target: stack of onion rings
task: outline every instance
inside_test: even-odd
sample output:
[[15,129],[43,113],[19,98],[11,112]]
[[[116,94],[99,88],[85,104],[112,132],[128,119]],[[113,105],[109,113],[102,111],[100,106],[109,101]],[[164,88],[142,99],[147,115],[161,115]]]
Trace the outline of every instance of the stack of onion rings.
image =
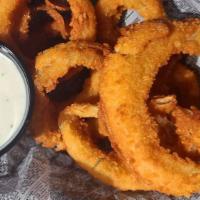
[[[78,164],[89,172],[95,177],[108,184],[118,188],[121,190],[147,190],[151,189],[135,174],[135,176],[131,177],[125,166],[120,161],[118,157],[115,152],[106,153],[97,146],[92,138],[92,133],[89,132],[87,128],[87,123],[81,120],[85,118],[97,118],[98,114],[98,110],[95,106],[87,104],[82,105],[80,104],[73,105],[66,108],[61,114],[59,120],[59,127],[63,137],[67,152],[71,155]],[[74,107],[76,108],[74,111]]]
[[[1,18],[0,39],[14,47],[26,61],[27,53],[32,53],[28,58],[27,64],[32,66],[35,58],[35,71],[31,70],[32,75],[35,79],[36,92],[35,107],[32,119],[31,129],[36,142],[47,148],[52,148],[58,151],[67,151],[76,162],[95,177],[106,183],[124,191],[129,190],[155,190],[166,194],[178,196],[188,196],[195,192],[200,191],[200,167],[197,161],[200,155],[200,139],[199,135],[200,117],[199,104],[200,92],[198,80],[194,72],[186,67],[181,60],[185,56],[181,55],[169,62],[171,55],[184,54],[199,56],[200,52],[200,20],[194,19],[183,21],[167,21],[163,6],[160,0],[117,0],[111,1],[99,0],[95,7],[90,0],[70,0],[60,4],[55,1],[46,0],[35,3],[29,0],[4,2],[0,0],[0,14]],[[56,91],[57,87],[64,82],[79,74],[86,67],[91,75],[86,75],[79,91],[66,100],[59,102],[52,98],[51,93]],[[117,26],[123,12],[128,9],[134,9],[144,18],[144,22],[119,29]],[[169,69],[168,73],[162,77],[157,88],[151,88],[162,65]],[[186,92],[181,89],[180,85],[190,90],[186,99]],[[43,21],[40,26],[37,20],[42,16]],[[101,42],[108,42],[114,49]],[[66,16],[71,9],[71,18]],[[106,146],[101,144],[106,141]],[[165,87],[161,88],[163,83]],[[16,17],[16,21],[12,20]],[[166,80],[170,77],[170,81]]]
[[[155,76],[160,66],[165,65],[171,55],[183,52],[191,55],[198,54],[198,34],[194,34],[193,40],[188,39],[193,32],[198,32],[199,24],[198,20],[191,20],[184,22],[156,21],[146,22],[131,27],[124,31],[115,48],[116,53],[108,55],[109,51],[106,47],[98,44],[83,42],[70,42],[58,45],[39,54],[36,60],[36,84],[41,92],[49,92],[55,89],[59,79],[66,75],[71,68],[83,65],[93,70],[97,70],[86,82],[83,90],[71,106],[67,106],[63,112],[61,112],[59,119],[59,129],[62,135],[64,145],[68,153],[85,169],[104,182],[112,185],[122,190],[156,190],[167,194],[180,195],[188,195],[199,190],[198,175],[195,177],[199,169],[198,165],[190,160],[185,160],[177,154],[171,154],[169,150],[164,148],[159,145],[159,139],[156,133],[157,129],[157,125],[154,119],[148,113],[146,102],[149,97],[144,92],[149,92]],[[98,119],[99,126],[98,131],[101,137],[109,137],[113,148],[112,152],[106,153],[95,145],[88,123],[86,121],[90,118]],[[177,107],[177,101],[173,100],[164,105],[154,104],[155,109],[162,113],[171,114],[174,119],[178,117],[176,112],[184,110]],[[186,135],[185,130],[179,130],[179,123],[175,122],[178,134],[182,140],[184,145],[193,144],[195,137],[189,137],[190,141],[187,143],[184,136]],[[133,75],[135,81],[137,77],[141,77],[144,83],[143,85],[137,80],[134,85],[130,85],[129,81]],[[195,171],[195,175],[191,175],[185,174],[187,170]],[[184,185],[184,190],[180,188],[175,188],[176,183]],[[156,159],[158,153],[165,158]],[[162,43],[166,44],[161,52],[160,47]],[[171,166],[170,171],[166,169],[165,164]],[[100,93],[100,104],[98,110],[97,105]],[[149,58],[149,62],[143,62],[144,58]],[[172,176],[175,176],[175,182],[171,182]],[[134,48],[132,52],[126,45]],[[145,130],[150,131],[147,137],[145,131]],[[89,102],[95,99],[94,105]],[[152,61],[148,56],[153,55]],[[117,172],[122,176],[116,177]],[[187,28],[189,24],[192,24],[191,28]],[[191,117],[191,121],[198,123]],[[191,145],[187,150],[191,152]],[[167,178],[161,177],[166,175],[170,176]],[[190,182],[188,187],[186,182],[189,180]],[[122,185],[119,179],[124,180]],[[156,52],[151,52],[152,47]],[[152,174],[158,174],[155,178]],[[140,37],[139,44],[136,42]],[[161,99],[155,103],[163,101]],[[198,149],[198,142],[195,141],[197,146]],[[157,167],[154,162],[158,162]],[[115,163],[115,168],[111,163]],[[145,121],[140,120],[144,117]],[[99,91],[99,82],[101,86]],[[145,170],[146,167],[151,170]],[[159,47],[159,51],[155,50]],[[59,55],[59,59],[55,58]],[[131,131],[134,132],[131,136]],[[176,171],[175,175],[173,169]],[[112,171],[110,169],[114,167]]]
[[[151,86],[160,67],[166,64],[171,55],[181,53],[192,55],[200,55],[200,42],[199,38],[200,28],[200,21],[195,19],[182,22],[175,21],[171,22],[167,21],[162,23],[170,30],[169,34],[160,38],[155,38],[149,41],[148,35],[143,36],[147,39],[144,51],[136,56],[129,54],[122,55],[120,51],[109,56],[106,61],[101,78],[100,96],[101,98],[101,107],[103,111],[106,123],[109,128],[109,136],[114,148],[118,151],[121,158],[124,162],[129,170],[134,172],[138,172],[143,179],[148,181],[153,190],[157,190],[169,194],[178,195],[189,195],[200,190],[199,179],[200,181],[200,166],[196,163],[188,159],[184,160],[176,154],[171,154],[168,149],[161,147],[159,143],[157,124],[148,111],[146,103]],[[132,44],[132,40],[126,42]],[[179,185],[178,189],[175,185]]]
[[[86,81],[83,91],[79,95],[75,100],[77,102],[88,102],[92,99],[97,99],[99,70],[102,69],[105,56],[110,52],[109,48],[105,45],[94,43],[90,43],[85,41],[79,42],[71,41],[71,42],[60,44],[56,46],[46,50],[38,55],[36,59],[36,77],[35,81],[36,85],[39,90],[39,93],[42,98],[36,98],[38,108],[35,109],[41,113],[47,113],[47,116],[50,117],[50,120],[43,116],[40,118],[41,114],[35,114],[33,120],[33,126],[32,130],[35,135],[36,141],[46,147],[56,148],[56,150],[63,150],[63,146],[64,146],[60,140],[60,133],[51,130],[55,130],[55,126],[52,127],[53,122],[52,121],[56,122],[55,118],[57,118],[59,110],[54,107],[52,109],[48,108],[46,112],[41,111],[41,109],[45,110],[46,105],[47,106],[52,103],[46,98],[44,93],[48,93],[54,89],[58,83],[59,78],[66,76],[72,68],[76,68],[81,66],[85,66],[89,69],[94,70],[91,78]],[[39,122],[44,126],[37,126],[37,121],[41,121]],[[40,99],[46,100],[41,103]]]

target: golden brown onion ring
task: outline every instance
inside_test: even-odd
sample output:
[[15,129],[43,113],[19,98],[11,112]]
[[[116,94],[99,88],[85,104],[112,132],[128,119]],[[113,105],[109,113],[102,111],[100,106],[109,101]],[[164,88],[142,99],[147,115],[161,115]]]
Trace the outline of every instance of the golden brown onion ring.
[[68,0],[72,13],[72,18],[70,24],[70,25],[72,28],[71,32],[70,33],[70,40],[78,40],[95,41],[96,37],[96,16],[94,7],[91,2],[90,0]]
[[148,98],[150,90],[160,67],[166,64],[171,55],[182,53],[192,55],[200,55],[200,20],[194,19],[183,22],[175,21],[167,24],[172,32],[167,36],[159,39],[155,38],[147,44],[145,49],[141,54],[136,56],[115,54],[110,55],[106,60],[101,79],[100,92],[101,102],[106,120],[109,130],[109,136],[114,146],[118,151],[129,169],[138,172],[143,178],[148,180],[153,188],[150,189],[178,196],[184,195],[188,196],[195,192],[200,191],[200,166],[188,159],[184,160],[176,154],[170,154],[169,150],[160,146],[159,142],[157,125],[148,110],[146,102]]
[[[27,33],[27,28],[26,26],[29,19],[28,1],[26,0],[12,0],[8,1],[0,0],[0,17],[1,21],[0,32],[0,40],[4,42],[13,48],[16,52],[22,56],[22,52],[18,49],[17,42],[20,42],[20,40],[24,38]],[[13,37],[18,36],[17,40],[16,42],[16,38]]]
[[181,100],[181,104],[188,107],[189,106],[193,106],[200,107],[200,100],[199,102],[200,96],[200,84],[198,78],[198,73],[196,73],[185,65],[181,63],[178,63],[175,67],[171,79],[171,83],[174,87],[175,90],[178,91],[179,99]]
[[35,82],[40,91],[44,91],[49,92],[53,90],[58,82],[58,79],[64,77],[68,72],[72,68],[79,66],[84,66],[90,69],[101,69],[103,65],[105,54],[106,56],[109,52],[107,47],[103,45],[95,43],[90,43],[82,41],[83,42],[77,42],[69,42],[65,44],[60,44],[56,46],[46,50],[38,55],[36,59],[36,65],[35,63],[36,71],[36,80]]
[[[34,137],[38,143],[42,144],[42,146],[50,148],[56,148],[56,150],[63,150],[63,146],[61,135],[56,131],[57,119],[57,113],[58,111],[52,103],[43,95],[39,93],[40,98],[36,98],[36,104],[33,121],[34,127],[33,132],[36,133]],[[94,61],[94,64],[91,64],[91,66],[94,66],[94,69],[102,66],[96,66],[99,64],[103,64],[99,61],[103,61],[103,55],[108,53],[108,49],[100,45],[94,44],[84,43],[86,42],[78,43],[73,42],[65,44],[59,45],[59,49],[63,46],[69,48],[65,53],[66,48],[62,49],[62,54],[59,54],[59,50],[57,53],[61,60],[58,60],[58,65],[53,66],[47,65],[54,68],[56,66],[63,66],[62,59],[70,59],[74,56],[74,60],[75,61],[70,60],[68,64],[72,61],[73,65],[76,67],[76,62],[81,65],[80,61],[84,63],[88,62],[83,59],[89,59],[89,63]],[[88,102],[92,99],[98,99],[98,96],[95,96],[98,94],[99,72],[97,71],[93,71],[91,76],[86,82],[83,90],[74,101],[81,102]],[[82,56],[81,49],[86,48],[86,54],[82,54],[86,57],[80,57],[77,61],[76,55],[71,55],[73,54],[69,52],[74,48],[78,48],[72,53],[78,52]],[[76,106],[71,106],[71,110],[74,112],[79,112],[79,114],[84,113],[84,109],[78,110]],[[45,58],[49,58],[48,57],[49,52],[53,53],[56,52],[56,48],[52,50],[48,50],[47,49],[48,53]],[[90,57],[90,58],[87,57],[88,53],[93,56],[94,60]],[[68,75],[69,69],[67,69],[65,75]],[[45,63],[47,61],[44,59]],[[87,112],[89,111],[85,108]],[[96,64],[95,62],[96,58]]]
[[52,148],[58,151],[64,150],[65,146],[62,140],[61,134],[57,131],[58,129],[57,119],[58,117],[58,111],[52,102],[45,96],[39,92],[40,91],[35,90],[35,99],[34,110],[31,121],[30,126],[31,133],[38,144],[40,144],[44,147],[48,148]]
[[[82,90],[80,94],[79,94],[75,100],[76,103],[92,103],[97,105],[99,102],[99,87],[100,75],[101,71],[93,71],[90,77],[86,80]],[[98,115],[97,119],[95,119],[98,125],[98,130],[100,135],[103,136],[107,137],[108,136],[107,131],[108,131],[104,122],[104,117],[102,111],[101,113],[101,109],[98,109]]]
[[12,35],[11,36],[13,29],[13,18],[17,13],[20,8],[20,11],[22,7],[26,7],[27,5],[27,0],[12,0],[8,1],[0,0],[0,13],[1,21],[0,32],[0,36],[1,40],[2,40],[6,41],[11,39]]
[[123,54],[128,54],[135,55],[143,51],[148,43],[156,38],[158,39],[168,35],[170,32],[169,28],[163,22],[159,22],[159,20],[156,24],[153,20],[152,22],[132,25],[128,27],[121,29],[121,34],[123,35],[119,38],[115,47],[115,51],[120,53]]
[[96,70],[98,71],[92,71],[90,77],[87,79],[86,80],[83,86],[83,90],[81,92],[77,97],[75,100],[75,102],[80,103],[88,102],[91,103],[97,103],[99,100],[99,83],[100,71]]
[[[179,106],[175,96],[170,95],[172,96],[161,96],[155,97],[150,100],[149,107],[151,112],[160,126],[159,119],[163,120],[166,116],[169,121],[170,124],[172,124],[176,132],[177,137],[176,141],[174,137],[174,144],[176,145],[175,150],[180,153],[183,157],[189,156],[195,160],[199,160],[200,146],[200,111],[192,106],[190,109],[186,109]],[[167,128],[169,127],[165,127],[163,128]]]
[[167,96],[156,96],[151,99],[149,105],[150,111],[153,113],[167,114],[171,114],[175,109],[176,108],[178,103],[175,95],[171,95]]
[[177,135],[179,136],[180,142],[183,147],[184,145],[185,151],[186,151],[195,155],[200,153],[200,111],[194,108],[188,109],[184,109],[178,106],[173,110],[172,115],[176,128]]
[[115,43],[119,35],[119,31],[117,27],[117,25],[120,19],[123,10],[132,9],[137,11],[145,20],[150,20],[154,19],[163,18],[165,15],[164,9],[162,4],[160,0],[123,0],[125,1],[118,0],[114,0],[110,1],[106,0],[100,0],[97,2],[96,9],[97,18],[98,26],[98,39],[101,41],[113,44]]
[[61,35],[63,39],[67,39],[67,38],[69,35],[69,30],[67,29],[67,25],[66,25],[63,17],[57,10],[47,6],[43,6],[36,9],[39,10],[46,11],[46,13],[55,21],[52,24],[52,29],[58,31]]
[[75,104],[66,108],[61,114],[59,120],[59,126],[67,151],[72,158],[82,167],[95,177],[104,182],[117,188],[121,190],[131,190],[148,189],[148,186],[144,185],[136,173],[134,178],[131,177],[121,161],[118,158],[114,152],[107,153],[98,148],[92,138],[92,133],[88,132],[87,125],[84,121],[81,121],[81,118],[97,118],[98,107],[90,104]]
[[[53,3],[48,0],[45,0],[45,4],[41,6],[38,7],[37,10],[42,10],[46,12],[54,21],[52,24],[52,28],[60,33],[63,38],[64,39],[77,40],[94,41],[96,38],[96,16],[94,7],[92,4],[90,0],[68,0],[65,5],[58,5]],[[71,9],[72,13],[72,19],[67,19],[62,16],[63,12],[66,12]]]

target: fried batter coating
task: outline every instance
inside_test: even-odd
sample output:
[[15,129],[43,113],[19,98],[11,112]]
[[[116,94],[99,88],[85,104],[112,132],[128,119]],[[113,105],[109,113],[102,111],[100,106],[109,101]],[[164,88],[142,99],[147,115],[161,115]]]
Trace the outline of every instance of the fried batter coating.
[[[43,53],[38,56],[36,60],[36,69],[39,69],[39,74],[40,75],[36,74],[36,84],[46,83],[49,87],[50,76],[56,82],[58,78],[62,78],[63,76],[68,74],[70,68],[80,66],[87,66],[93,69],[101,69],[103,65],[104,56],[110,51],[102,45],[84,42],[68,42],[70,43],[57,45],[57,46],[47,50]],[[35,109],[38,113],[35,117],[35,122],[40,121],[42,125],[42,127],[35,126],[38,131],[37,137],[35,137],[37,142],[41,143],[45,147],[53,148],[58,145],[57,150],[63,150],[62,139],[60,135],[56,130],[57,130],[55,125],[57,121],[57,109],[54,108],[46,97],[42,96],[44,101],[40,103],[40,102],[36,103],[41,107]],[[83,90],[78,96],[75,100],[75,102],[88,102],[92,99],[97,99],[98,92],[99,76],[99,72],[93,71],[91,76],[86,82]],[[85,112],[89,112],[87,106],[81,108],[74,105],[70,107],[72,112],[76,112],[77,115]],[[50,119],[46,119],[40,114],[46,112],[37,111],[44,108],[47,109],[47,114]],[[43,82],[47,80],[47,83]],[[53,85],[54,88],[57,85]],[[49,110],[47,108],[49,105]],[[41,119],[37,118],[41,117]]]
[[176,131],[180,139],[181,144],[184,146],[186,151],[192,153],[200,152],[200,111],[194,108],[190,109],[184,109],[180,107],[178,107],[172,112],[172,116],[176,127]]
[[[169,124],[173,125],[173,126],[175,132],[176,130],[177,140],[173,142],[176,146],[174,150],[178,151],[182,156],[186,156],[188,155],[194,159],[198,159],[199,158],[200,146],[200,134],[199,130],[200,122],[200,111],[193,107],[189,108],[191,109],[186,109],[179,106],[175,96],[171,95],[172,96],[162,96],[154,97],[154,98],[150,100],[149,107],[151,112],[160,126],[161,126],[165,129],[168,129]],[[161,124],[158,122],[162,122],[164,121],[167,116],[167,118],[168,124]]]
[[109,126],[109,136],[112,143],[116,145],[119,152],[127,167],[130,170],[136,171],[144,180],[148,180],[152,190],[156,190],[168,194],[179,196],[183,195],[188,196],[195,192],[200,191],[200,165],[188,159],[183,159],[176,154],[170,154],[170,151],[160,146],[158,135],[158,128],[157,124],[150,114],[147,107],[146,102],[148,98],[150,90],[160,67],[165,65],[171,56],[180,53],[192,55],[200,55],[200,20],[195,19],[182,22],[178,21],[171,22],[169,27],[171,31],[167,37],[157,39],[156,37],[149,43],[141,54],[136,56],[115,54],[110,55],[106,60],[105,66],[101,77],[100,92],[101,101],[106,122]]
[[70,40],[78,40],[95,41],[96,37],[96,16],[94,7],[91,2],[90,0],[68,0],[68,2],[72,11],[72,18],[70,24],[70,25],[72,28],[72,29],[70,33]]
[[20,2],[20,0],[9,0],[11,1],[0,0],[0,12],[1,20],[0,33],[0,37],[7,40],[8,36],[9,38],[11,33],[12,27],[12,23],[13,25],[12,19],[14,11],[16,10]]
[[200,107],[200,85],[197,74],[194,73],[196,72],[190,69],[185,65],[181,63],[178,63],[174,69],[173,72],[171,79],[171,83],[174,87],[175,92],[177,91],[179,98],[182,104],[188,107],[188,106],[193,105],[191,106],[196,106]]
[[[94,7],[91,2],[90,0],[69,0],[67,1],[65,6],[58,5],[54,4],[47,0],[45,0],[45,5],[41,6],[38,10],[43,10],[47,12],[54,20],[54,22],[53,27],[60,32],[64,40],[65,39],[76,40],[95,41],[96,37],[96,16]],[[72,14],[72,18],[71,21],[67,19],[63,19],[65,18],[60,14],[60,11],[67,11],[71,9]],[[57,27],[54,26],[56,25]]]
[[[59,120],[59,127],[63,137],[63,140],[66,146],[66,150],[75,161],[82,167],[95,177],[103,182],[113,186],[121,190],[131,190],[148,189],[148,186],[143,183],[136,173],[134,178],[129,175],[129,173],[124,166],[122,162],[118,158],[115,152],[107,153],[100,149],[98,147],[95,143],[92,138],[92,134],[88,130],[87,124],[83,121],[81,121],[81,118],[96,118],[98,109],[94,112],[94,106],[90,104],[84,105],[79,104],[73,105],[72,103],[72,108],[67,106],[61,114]],[[85,114],[77,112],[77,110],[81,110],[83,109]],[[84,109],[87,107],[88,112]],[[76,108],[74,111],[74,107]]]
[[86,80],[84,84],[83,89],[80,94],[79,94],[75,100],[75,102],[84,103],[84,102],[97,103],[99,100],[99,85],[100,71],[96,70],[98,71],[93,71],[91,72],[91,76]]
[[57,119],[58,115],[58,111],[55,106],[51,103],[49,99],[38,91],[36,89],[35,96],[35,103],[34,110],[31,121],[30,125],[30,129],[33,136],[37,143],[42,145],[43,147],[56,149],[58,151],[64,150],[65,146],[62,139],[61,134],[57,131],[58,129]]
[[[159,125],[160,127],[160,125],[165,128],[169,128],[165,126],[163,126],[158,122],[161,121],[161,122],[167,117],[169,123],[171,123],[176,132],[177,137],[177,141],[173,141],[176,145],[176,148],[179,152],[179,149],[183,151],[181,153],[184,157],[184,154],[189,155],[193,157],[196,155],[196,157],[199,157],[197,153],[200,151],[200,143],[199,136],[200,116],[200,111],[193,107],[189,108],[191,109],[186,109],[179,106],[175,95],[170,95],[172,96],[158,96],[151,99],[149,105],[150,110],[152,114],[155,118]],[[159,119],[163,118],[163,120]]]
[[98,130],[100,135],[107,137],[109,137],[107,123],[106,125],[105,117],[103,111],[101,107],[101,103],[99,103],[98,118]]
[[23,16],[21,18],[19,28],[19,40],[23,40],[27,38],[28,37],[29,29],[30,28],[29,25],[31,18],[30,9],[27,7],[25,7],[23,12],[24,12]]
[[199,102],[200,96],[200,85],[198,77],[198,73],[192,69],[189,65],[183,64],[183,60],[180,59],[184,57],[182,56],[177,56],[170,58],[170,59],[169,63],[160,70],[157,76],[152,88],[151,89],[150,96],[157,96],[164,95],[164,96],[168,95],[175,94],[180,106],[190,108],[190,106],[194,106],[198,108],[200,108],[200,100]]
[[61,34],[61,35],[63,39],[67,39],[67,36],[68,38],[70,34],[66,24],[65,25],[65,21],[63,17],[57,10],[52,8],[53,7],[46,6],[44,6],[38,9],[39,10],[47,11],[45,12],[55,21],[51,24],[51,28]]
[[36,65],[35,63],[36,71],[36,82],[35,80],[36,85],[40,91],[44,91],[49,92],[53,90],[56,86],[58,82],[58,79],[64,77],[68,73],[69,69],[74,68],[78,66],[84,66],[90,69],[99,69],[103,67],[104,57],[110,52],[106,46],[95,43],[90,43],[82,41],[83,42],[73,42],[69,42],[65,44],[60,44],[56,46],[46,50],[38,55],[36,59]]
[[17,34],[19,35],[21,34],[19,33],[24,34],[23,24],[24,16],[28,16],[25,14],[29,11],[28,10],[27,0],[11,0],[7,1],[3,0],[0,0],[0,16],[1,20],[0,33],[0,40],[7,43],[13,48],[18,50],[16,43],[13,38],[13,34]]
[[[81,92],[77,97],[75,100],[76,103],[92,103],[96,105],[99,104],[99,88],[100,76],[101,70],[99,71],[93,71],[91,75],[86,81]],[[101,113],[101,109],[98,109],[98,115],[95,120],[96,123],[98,128],[97,128],[100,135],[106,137],[108,136],[107,132],[108,132],[106,125],[104,122],[104,117],[102,111]],[[100,107],[100,106],[101,105],[97,106]]]
[[176,96],[172,95],[170,96],[159,96],[153,97],[150,101],[149,106],[151,111],[154,112],[158,112],[162,114],[170,114],[174,111],[177,106],[177,103]]
[[146,47],[150,41],[154,40],[155,36],[158,39],[168,35],[170,32],[169,28],[163,22],[157,21],[157,23],[153,22],[139,24],[133,25],[129,27],[123,28],[121,31],[122,36],[120,37],[119,38],[115,47],[115,51],[120,53],[123,54],[128,54],[135,55],[143,51]]
[[106,0],[100,0],[97,2],[96,9],[97,18],[98,26],[98,39],[101,41],[113,44],[115,43],[119,35],[119,31],[118,30],[117,25],[120,19],[121,15],[124,10],[131,9],[136,10],[145,20],[149,20],[162,18],[165,17],[165,14],[163,6],[160,0],[122,0],[124,1],[118,0],[114,0],[110,1]]
[[77,104],[75,103],[71,105],[72,106],[67,107],[67,111],[68,115],[74,116],[74,115],[79,117],[80,118],[97,118],[98,114],[98,106],[93,105],[88,103],[82,104]]

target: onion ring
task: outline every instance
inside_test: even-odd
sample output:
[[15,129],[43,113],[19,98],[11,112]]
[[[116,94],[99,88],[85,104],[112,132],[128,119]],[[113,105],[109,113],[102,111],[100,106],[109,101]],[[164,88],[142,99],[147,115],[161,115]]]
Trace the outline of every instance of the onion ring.
[[[102,68],[104,56],[110,51],[104,46],[96,44],[92,44],[84,42],[74,43],[76,42],[70,42],[68,43],[59,45],[48,50],[46,50],[46,54],[43,58],[44,53],[41,57],[39,63],[42,63],[42,67],[46,65],[46,58],[52,54],[52,56],[56,52],[62,60],[56,60],[55,66],[50,60],[51,65],[47,64],[48,67],[52,68],[61,66],[65,63],[70,66],[63,66],[67,67],[65,71],[64,76],[68,74],[70,68],[79,65],[84,65],[91,66],[92,69],[98,69]],[[58,115],[55,113],[51,113],[56,111],[54,108],[51,109],[52,106],[46,96],[44,97],[38,99],[42,99],[47,98],[42,103],[37,102],[36,111],[40,118],[35,113],[35,119],[32,124],[35,124],[36,130],[38,131],[35,137],[36,141],[41,144],[45,147],[51,148],[55,148],[57,150],[63,150],[64,145],[63,144],[61,136],[58,132],[55,131],[55,126],[53,126],[53,132],[52,130],[52,126],[57,120],[54,118]],[[91,76],[86,82],[83,90],[74,101],[81,102],[86,102],[92,99],[98,99],[97,95],[99,91],[98,89],[99,79],[99,71],[93,71]],[[83,113],[89,112],[88,108],[77,109],[77,106],[71,106],[71,111],[69,112],[75,113],[80,116],[82,112]],[[38,121],[41,121],[42,127],[38,127]],[[47,113],[47,117],[45,117],[39,113]],[[80,57],[76,57],[77,55],[77,51]],[[36,58],[36,67],[38,62]],[[46,106],[49,106],[49,109],[46,109]],[[42,73],[41,77],[43,78],[44,76]],[[62,62],[63,59],[67,61]],[[53,73],[52,69],[49,70]],[[36,132],[34,128],[33,132]],[[59,57],[54,57],[57,59]],[[68,62],[66,59],[69,59]],[[53,56],[52,59],[54,60]]]
[[62,140],[61,134],[57,131],[58,127],[57,122],[58,112],[53,103],[45,96],[38,91],[36,90],[35,95],[36,93],[34,112],[31,121],[30,129],[33,136],[37,143],[42,145],[44,147],[48,148],[52,148],[58,151],[64,150],[65,146]]
[[129,173],[124,166],[120,161],[114,152],[106,153],[97,147],[94,142],[91,135],[87,129],[87,125],[80,118],[97,118],[98,107],[89,104],[75,104],[67,108],[60,114],[59,121],[59,127],[62,134],[63,140],[66,146],[66,150],[75,161],[82,167],[95,177],[99,179],[103,182],[113,186],[122,190],[131,190],[148,189],[148,186],[144,185],[138,178],[136,174],[134,179],[129,174]]
[[94,41],[96,38],[96,16],[94,7],[91,2],[90,0],[83,0],[85,1],[79,0],[68,0],[72,13],[72,18],[70,24],[70,25],[72,28],[71,32],[70,33],[70,40],[81,40]]
[[174,69],[173,76],[171,77],[172,81],[172,83],[174,86],[175,90],[179,91],[179,99],[181,100],[181,104],[182,104],[187,107],[192,106],[200,107],[200,101],[199,103],[200,95],[200,86],[198,78],[198,75],[193,70],[189,68],[185,65],[181,63],[178,63]]
[[36,65],[35,63],[36,71],[36,80],[35,82],[40,91],[44,91],[49,92],[53,90],[58,82],[58,79],[62,77],[67,74],[70,68],[74,68],[78,66],[84,66],[90,69],[98,69],[102,68],[104,60],[105,55],[109,53],[107,46],[102,45],[95,43],[90,43],[82,41],[83,42],[77,42],[69,42],[65,44],[60,44],[56,46],[46,50],[38,55],[36,59]]
[[46,13],[54,19],[54,22],[52,23],[52,27],[55,31],[55,26],[56,28],[56,29],[61,35],[63,39],[67,39],[67,38],[69,35],[69,31],[66,26],[65,23],[64,18],[62,16],[57,10],[47,6],[43,6],[36,9],[39,10],[46,11]]
[[145,48],[148,43],[156,37],[158,39],[168,35],[170,32],[169,28],[164,23],[160,22],[156,23],[152,21],[153,22],[137,24],[121,29],[121,35],[123,35],[119,38],[115,47],[115,51],[120,53],[123,54],[135,55],[141,53]]
[[132,9],[136,10],[142,16],[143,16],[145,20],[149,20],[161,18],[165,17],[165,13],[162,4],[159,0],[127,0],[123,1],[117,0],[113,0],[112,2],[105,0],[100,0],[97,2],[96,9],[97,18],[98,26],[98,39],[101,41],[109,43],[114,44],[117,39],[119,35],[119,30],[118,32],[117,24],[121,16],[123,10]]
[[151,99],[149,104],[150,110],[153,112],[151,113],[157,112],[155,113],[166,114],[171,114],[176,108],[178,103],[176,99],[176,96],[174,95],[171,95],[167,96],[156,96]]
[[[102,68],[102,62],[104,57],[109,51],[105,46],[83,42],[68,42],[70,43],[57,45],[57,46],[50,49],[46,50],[44,54],[42,52],[41,57],[43,58],[39,58],[39,62],[43,68],[48,67],[50,68],[50,72],[54,73],[53,69],[54,70],[59,68],[56,67],[62,66],[66,69],[60,69],[63,74],[61,77],[68,74],[70,68],[79,65],[84,65],[91,66],[91,68],[96,69]],[[61,138],[59,133],[55,131],[55,125],[52,132],[52,125],[57,121],[55,118],[57,115],[54,108],[51,109],[52,106],[47,98],[47,97],[42,96],[41,100],[44,99],[43,103],[37,102],[36,111],[40,117],[42,118],[38,120],[37,113],[35,117],[36,119],[34,124],[38,127],[36,123],[40,121],[43,127],[37,128],[38,132],[35,137],[37,142],[42,144],[42,146],[52,148],[56,148],[56,150],[63,150],[63,146]],[[92,74],[91,78],[87,81],[81,94],[77,97],[75,101],[87,101],[92,98],[96,98],[97,90],[97,86],[99,78],[99,73],[95,71]],[[47,59],[49,61],[50,54],[55,56],[50,62],[46,63]],[[47,111],[40,111],[46,108],[46,105],[50,107]],[[42,115],[38,113],[47,113],[48,118]],[[36,67],[38,63],[38,57],[36,60]],[[41,74],[41,77],[44,78],[44,74]],[[75,53],[78,53],[80,57],[75,57],[78,55]],[[72,105],[71,109],[76,109]],[[53,54],[56,52],[58,56]],[[57,57],[61,58],[57,60]],[[46,73],[44,70],[42,73]],[[81,112],[79,109],[79,114]],[[45,118],[45,122],[43,121]],[[55,78],[55,76],[52,77]]]
[[99,85],[100,71],[96,70],[98,71],[92,71],[91,76],[86,80],[84,84],[83,89],[80,94],[76,97],[75,102],[80,103],[88,102],[91,103],[97,103],[99,99]]
[[176,128],[176,131],[180,139],[181,144],[184,146],[186,151],[192,154],[200,153],[200,111],[194,108],[188,109],[184,109],[180,107],[176,107],[172,113],[171,115],[172,115]]
[[[75,100],[76,103],[92,103],[97,105],[99,102],[99,91],[100,73],[102,71],[93,71],[90,77],[86,80],[82,90],[80,94],[79,94]],[[96,120],[97,120],[99,134],[102,136],[107,137],[108,135],[107,133],[108,131],[104,122],[104,117],[102,112],[101,114],[101,109],[98,109],[98,116]]]
[[15,12],[18,8],[20,4],[23,5],[27,4],[26,3],[26,0],[21,1],[19,0],[12,0],[8,2],[3,0],[1,0],[0,3],[1,6],[0,7],[1,25],[0,28],[0,35],[1,39],[6,40],[7,40],[7,37],[11,37],[12,28],[13,24],[12,18],[15,13]]
[[69,28],[65,21],[63,17],[59,13],[58,11],[63,11],[61,7],[53,4],[47,0],[45,1],[46,5],[38,9],[46,10],[49,15],[55,20],[60,27],[60,32],[65,40],[68,35],[70,40],[80,40],[91,41],[95,41],[96,37],[96,16],[94,7],[91,2],[90,0],[83,0],[85,1],[79,0],[68,0],[69,7],[71,10],[72,14],[72,18],[69,24]]
[[182,156],[188,156],[189,154],[190,158],[192,158],[196,160],[199,159],[200,147],[200,136],[199,132],[200,124],[200,111],[193,107],[189,108],[191,109],[186,109],[179,106],[175,96],[158,96],[160,97],[155,97],[151,100],[149,104],[150,110],[154,115],[158,119],[167,116],[171,123],[173,123],[173,126],[176,130],[176,134],[178,137],[175,148],[180,152]]
[[20,52],[21,53],[19,49],[14,41],[13,34],[18,35],[20,36],[20,40],[23,36],[23,35],[27,33],[27,26],[25,31],[23,28],[24,27],[24,23],[23,23],[25,19],[30,14],[27,14],[28,10],[27,0],[12,0],[8,1],[0,0],[0,16],[1,20],[0,33],[0,38],[2,41],[7,43],[18,52]]
[[183,195],[187,196],[200,190],[200,166],[188,159],[184,160],[176,154],[170,154],[169,150],[164,148],[159,145],[159,140],[157,130],[157,124],[148,111],[146,103],[149,92],[159,68],[167,62],[171,55],[181,53],[192,55],[200,55],[200,20],[194,19],[183,22],[174,21],[165,23],[170,28],[171,32],[169,36],[158,39],[156,38],[147,44],[145,49],[141,54],[136,56],[115,54],[110,55],[106,60],[101,79],[100,92],[101,102],[106,122],[109,128],[109,136],[112,143],[116,146],[120,156],[125,162],[130,171],[134,170],[150,182],[152,189],[169,194],[178,196]]

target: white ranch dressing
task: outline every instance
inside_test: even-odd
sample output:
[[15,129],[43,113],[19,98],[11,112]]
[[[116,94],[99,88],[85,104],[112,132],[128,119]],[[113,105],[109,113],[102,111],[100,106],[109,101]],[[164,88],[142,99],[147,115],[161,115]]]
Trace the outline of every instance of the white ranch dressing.
[[22,127],[24,123],[28,105],[27,85],[24,78],[22,73],[16,63],[14,62],[5,55],[1,53],[0,54],[0,150],[12,141],[18,133],[19,131]]

